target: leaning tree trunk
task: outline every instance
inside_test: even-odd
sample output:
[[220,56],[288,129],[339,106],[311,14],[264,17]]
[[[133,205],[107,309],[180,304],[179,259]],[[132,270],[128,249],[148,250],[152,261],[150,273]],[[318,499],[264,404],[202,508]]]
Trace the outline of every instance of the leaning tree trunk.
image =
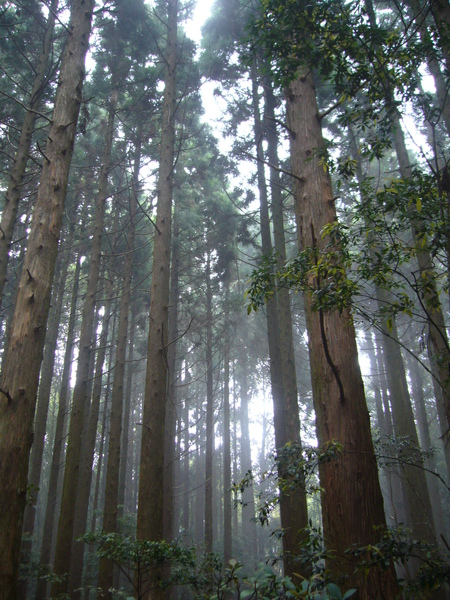
[[[153,257],[150,318],[141,452],[137,530],[137,538],[161,542],[163,538],[163,521],[164,507],[163,488],[165,413],[167,382],[166,358],[168,331],[168,316],[170,277],[171,221],[175,131],[174,124],[176,91],[177,35],[178,0],[168,0],[167,42],[165,60],[166,68],[162,118],[161,156],[159,174],[157,211]],[[161,576],[159,571],[151,585],[155,585]],[[162,591],[158,588],[157,596],[162,595]]]
[[[362,379],[359,366],[354,327],[350,313],[346,308],[342,312],[314,310],[312,296],[305,292],[304,297],[317,432],[319,443],[324,448],[335,439],[342,445],[342,452],[331,460],[320,465],[320,482],[324,491],[322,497],[323,529],[327,547],[334,550],[340,563],[346,549],[354,545],[362,546],[378,542],[377,527],[386,527],[383,503],[379,482]],[[310,249],[320,253],[330,241],[322,236],[324,226],[337,221],[330,176],[320,163],[320,153],[324,146],[313,78],[311,72],[302,72],[287,88],[287,112],[290,135],[293,188],[299,245],[301,250]],[[353,565],[339,566],[349,575],[349,584],[358,586],[360,599],[394,598],[399,591],[393,564],[385,570],[372,569],[366,574],[353,571]],[[321,282],[314,278],[308,283],[316,290],[320,289]],[[330,558],[330,568],[337,569],[337,563]]]
[[49,10],[46,30],[42,46],[42,50],[37,67],[28,106],[26,110],[20,133],[19,141],[5,197],[5,207],[3,211],[0,228],[0,305],[2,300],[6,280],[9,252],[17,216],[22,186],[23,181],[30,150],[39,104],[46,86],[46,79],[50,54],[51,53],[58,0],[52,0]]
[[70,32],[62,59],[61,72],[55,99],[55,105],[45,153],[45,158],[33,216],[27,250],[16,302],[10,337],[2,374],[0,409],[0,514],[0,599],[11,600],[16,599],[22,522],[26,499],[27,475],[40,366],[41,365],[53,278],[69,173],[81,100],[85,58],[88,47],[94,1],[90,0],[74,0],[71,11]]

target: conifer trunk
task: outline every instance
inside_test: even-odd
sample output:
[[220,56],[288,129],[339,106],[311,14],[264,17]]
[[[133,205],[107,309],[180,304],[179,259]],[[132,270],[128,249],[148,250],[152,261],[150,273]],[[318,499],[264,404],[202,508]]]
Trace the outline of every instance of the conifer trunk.
[[[45,565],[50,565],[53,531],[56,518],[56,512],[58,481],[62,462],[64,429],[68,406],[69,386],[70,374],[72,366],[73,349],[75,336],[76,308],[81,267],[81,252],[79,251],[76,261],[76,265],[70,305],[70,311],[68,323],[68,333],[64,358],[62,379],[60,388],[58,409],[50,470],[49,487],[46,506],[42,541],[40,555],[40,564]],[[36,591],[36,600],[42,600],[46,597],[47,581],[39,578]]]
[[[163,486],[165,417],[167,382],[168,307],[169,303],[172,199],[175,131],[174,127],[176,86],[177,38],[178,0],[168,0],[168,7],[165,87],[163,103],[161,148],[158,188],[157,212],[153,256],[150,318],[142,434],[137,531],[137,537],[142,540],[161,541],[163,537],[163,517],[164,509]],[[154,589],[162,575],[159,571],[151,585]],[[157,588],[153,590],[156,599],[162,594],[161,589]]]
[[[81,324],[76,380],[74,390],[67,446],[61,506],[58,529],[54,567],[55,573],[61,577],[70,571],[78,481],[80,469],[82,445],[82,435],[88,401],[91,347],[94,328],[97,291],[100,269],[104,215],[111,159],[111,153],[114,129],[114,120],[117,98],[116,89],[112,94],[110,103],[98,193],[96,203],[88,279]],[[67,592],[68,582],[65,578],[52,584],[52,595],[56,596]]]
[[[107,533],[117,533],[118,525],[117,521],[118,513],[119,481],[121,446],[122,414],[123,410],[126,353],[127,347],[129,311],[131,298],[131,286],[133,267],[136,203],[134,194],[130,193],[130,205],[129,224],[127,232],[127,246],[120,304],[114,373],[110,419],[109,450],[107,458],[105,489],[105,499],[103,525],[103,531]],[[114,564],[110,559],[100,559],[98,588],[102,589],[104,598],[112,599],[112,595],[109,590],[113,585],[113,576]]]
[[[320,481],[323,489],[322,506],[324,537],[329,548],[333,548],[341,560],[346,548],[356,544],[360,546],[376,542],[377,534],[374,528],[386,525],[382,498],[371,436],[369,418],[358,360],[354,328],[349,310],[325,312],[313,309],[311,296],[305,292],[304,298],[309,347],[313,395],[319,444],[324,447],[333,440],[338,440],[344,449],[339,456],[320,465]],[[292,172],[299,249],[312,248],[320,252],[330,240],[322,238],[322,228],[337,220],[330,177],[318,160],[324,147],[313,79],[311,72],[302,72],[287,88],[287,112],[290,135]],[[358,586],[360,599],[392,599],[397,595],[398,588],[393,564],[384,571],[372,568],[367,575],[353,572],[352,565],[347,565],[349,584]],[[321,286],[321,281],[308,282],[317,289]],[[330,559],[330,567],[336,568],[336,564]]]
[[59,238],[64,208],[68,178],[81,100],[85,58],[88,47],[94,1],[73,1],[69,28],[70,34],[64,51],[54,110],[45,153],[45,158],[34,211],[22,275],[20,280],[9,342],[3,367],[0,406],[0,505],[2,509],[0,517],[0,600],[16,600],[21,534],[26,497],[27,475],[37,391]]

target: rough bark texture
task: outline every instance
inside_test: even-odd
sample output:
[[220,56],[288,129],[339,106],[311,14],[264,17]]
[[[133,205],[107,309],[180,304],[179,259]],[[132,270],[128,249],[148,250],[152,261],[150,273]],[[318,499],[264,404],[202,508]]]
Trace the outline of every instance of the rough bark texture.
[[[80,333],[77,373],[74,391],[67,446],[62,498],[57,537],[54,570],[61,577],[70,571],[71,553],[74,528],[74,522],[81,457],[82,445],[82,436],[88,399],[91,349],[94,328],[96,299],[100,268],[104,216],[111,159],[111,153],[114,125],[115,108],[117,100],[117,92],[113,92],[109,111],[98,193],[96,203],[88,279],[85,299],[83,307],[81,328]],[[66,578],[52,584],[52,595],[62,594],[67,592],[68,583]]]
[[[371,436],[369,419],[359,365],[352,318],[347,310],[327,312],[313,310],[311,297],[307,292],[304,296],[309,347],[314,404],[316,414],[317,438],[322,446],[333,440],[338,440],[343,447],[342,454],[335,459],[320,465],[320,481],[323,488],[322,503],[324,536],[328,547],[335,550],[339,559],[329,563],[333,569],[343,559],[345,549],[354,544],[365,545],[377,541],[377,535],[373,527],[386,525],[382,498]],[[321,232],[324,226],[337,220],[330,178],[319,162],[319,153],[324,147],[313,80],[311,73],[302,73],[290,85],[287,91],[287,106],[288,124],[291,135],[291,155],[297,228],[300,249],[315,248],[320,251],[329,240],[322,238]],[[353,573],[352,566],[348,565],[349,584],[358,586],[361,599],[390,599],[396,596],[398,588],[393,565],[385,571],[375,569],[366,574]],[[310,281],[315,288],[321,285],[319,281]]]
[[40,366],[42,357],[58,243],[62,220],[69,172],[81,99],[85,57],[88,47],[94,1],[86,0],[73,2],[69,28],[70,33],[64,52],[52,120],[45,153],[44,163],[33,216],[24,266],[19,286],[6,359],[3,365],[0,406],[0,505],[2,509],[0,516],[0,598],[7,600],[16,598],[22,522],[26,499],[27,475]]
[[25,114],[20,133],[19,141],[5,197],[5,205],[2,216],[0,230],[0,305],[6,281],[9,252],[17,216],[22,185],[25,172],[37,115],[37,109],[46,85],[46,78],[50,53],[52,46],[56,12],[59,0],[52,0],[50,7],[46,30],[42,46],[42,50],[36,70],[28,108]]
[[[176,56],[178,0],[169,0],[168,7],[165,89],[163,103],[161,148],[155,240],[154,242],[148,350],[142,435],[137,532],[137,538],[158,541],[163,539],[163,489],[165,410],[167,385],[167,365],[168,309],[169,302],[172,190],[175,133],[174,120],[176,85]],[[156,598],[161,594],[161,590],[154,590]]]

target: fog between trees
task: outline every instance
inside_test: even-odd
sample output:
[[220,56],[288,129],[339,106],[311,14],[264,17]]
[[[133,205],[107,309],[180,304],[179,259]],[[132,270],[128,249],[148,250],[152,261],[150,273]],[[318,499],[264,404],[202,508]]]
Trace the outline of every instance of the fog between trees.
[[[215,0],[198,44],[189,37],[195,3],[180,0],[42,1],[0,2],[0,177],[2,214],[0,228],[0,600],[59,598],[290,598],[446,598],[449,572],[450,349],[448,338],[449,280],[449,4],[444,0],[424,2]],[[216,120],[205,118],[217,100]]]

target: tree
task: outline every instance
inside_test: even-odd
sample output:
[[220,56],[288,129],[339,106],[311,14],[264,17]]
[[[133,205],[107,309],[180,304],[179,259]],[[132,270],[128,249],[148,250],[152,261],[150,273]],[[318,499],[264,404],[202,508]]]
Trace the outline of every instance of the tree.
[[[32,431],[39,374],[43,351],[52,284],[69,171],[79,113],[84,75],[84,63],[88,46],[94,2],[86,1],[82,2],[75,1],[72,6],[69,28],[71,32],[64,51],[52,120],[45,155],[45,159],[32,221],[30,235],[11,328],[11,335],[2,374],[0,417],[1,438],[0,459],[1,486],[0,490],[1,504],[8,509],[2,511],[0,533],[0,598],[13,600],[16,596],[22,519],[25,506],[28,461],[32,438]],[[28,369],[23,370],[24,363]]]
[[137,533],[138,538],[159,541],[163,540],[163,514],[164,508],[163,489],[165,414],[167,381],[166,358],[170,277],[170,263],[172,191],[175,142],[175,126],[174,119],[176,107],[175,97],[176,87],[178,0],[167,0],[167,42],[165,56],[165,86],[162,115],[161,152],[158,186],[157,218],[155,226],[156,232],[154,244],[152,274],[150,319],[141,454],[139,486],[139,503]]

